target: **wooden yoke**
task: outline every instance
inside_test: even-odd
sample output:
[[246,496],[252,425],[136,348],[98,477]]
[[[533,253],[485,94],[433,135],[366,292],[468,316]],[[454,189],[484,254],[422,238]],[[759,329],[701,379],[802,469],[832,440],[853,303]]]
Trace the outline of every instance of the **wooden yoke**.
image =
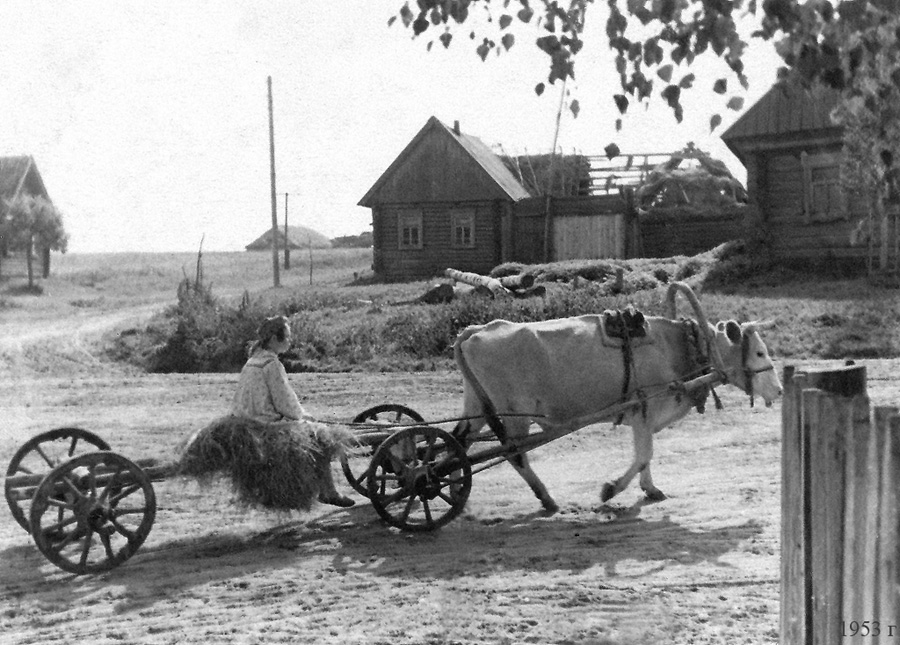
[[715,370],[720,373],[720,378],[725,376],[725,365],[715,341],[715,332],[711,331],[710,327],[697,297],[689,286],[683,282],[674,282],[669,285],[666,298],[670,319],[677,320],[676,293],[680,291],[687,299],[691,305],[697,317],[697,321],[706,337],[710,356]]

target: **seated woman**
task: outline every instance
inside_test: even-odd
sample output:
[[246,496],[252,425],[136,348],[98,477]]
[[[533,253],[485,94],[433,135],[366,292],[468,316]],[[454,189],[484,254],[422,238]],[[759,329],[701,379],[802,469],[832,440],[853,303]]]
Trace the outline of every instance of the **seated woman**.
[[277,357],[291,346],[291,331],[286,317],[279,316],[265,320],[257,332],[257,339],[249,346],[249,357],[242,369],[229,414],[218,418],[192,435],[179,450],[178,473],[204,480],[216,474],[229,476],[240,501],[274,510],[308,510],[315,501],[345,507],[352,506],[355,501],[336,492],[330,462],[343,451],[355,448],[355,436],[345,428],[316,422],[306,414],[288,380],[285,369]]
[[[248,351],[249,357],[241,372],[237,389],[232,402],[230,413],[235,416],[250,418],[272,428],[310,419],[288,381],[285,369],[277,356],[290,349],[292,337],[291,328],[287,317],[277,316],[265,320],[258,330],[256,339],[250,346]],[[330,464],[346,440],[346,436],[341,431],[324,426],[310,424],[310,432],[315,432],[314,443],[315,466],[319,487],[318,500],[323,503],[346,507],[354,505],[354,500],[339,494],[335,487]]]

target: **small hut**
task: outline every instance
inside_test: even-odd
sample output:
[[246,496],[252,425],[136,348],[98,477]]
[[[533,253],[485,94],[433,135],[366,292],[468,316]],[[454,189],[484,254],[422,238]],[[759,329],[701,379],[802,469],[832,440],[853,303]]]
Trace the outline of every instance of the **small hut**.
[[[0,221],[7,216],[7,201],[13,200],[21,195],[30,195],[36,197],[41,197],[51,203],[44,182],[32,156],[0,156]],[[0,232],[0,261],[8,259],[13,260],[21,260],[24,266],[24,256],[20,258],[12,254],[13,250],[9,248],[7,241]],[[40,252],[42,260],[42,273],[44,277],[49,276],[50,266],[50,248],[41,248]],[[4,269],[6,275],[11,271],[8,263]]]
[[[331,248],[332,244],[327,237],[311,229],[301,226],[287,226],[287,248],[292,250],[309,248],[320,249]],[[244,248],[248,251],[272,250],[272,229],[268,230]],[[284,227],[277,229],[276,242],[277,247],[280,251],[285,248],[285,238]]]

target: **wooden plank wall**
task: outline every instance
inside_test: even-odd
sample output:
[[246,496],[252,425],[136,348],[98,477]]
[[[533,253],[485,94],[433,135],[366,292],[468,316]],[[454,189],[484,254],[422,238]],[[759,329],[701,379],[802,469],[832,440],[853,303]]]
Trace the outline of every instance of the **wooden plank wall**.
[[766,192],[758,197],[758,202],[775,256],[781,258],[848,258],[865,256],[865,248],[850,246],[850,231],[865,211],[860,202],[851,200],[850,214],[848,218],[825,222],[807,222],[803,208],[804,183],[800,155],[801,149],[764,153],[759,160],[760,184]]
[[878,407],[871,413],[865,390],[865,367],[855,366],[832,370],[797,372],[791,367],[784,369],[785,397],[782,414],[782,550],[781,645],[836,645],[846,643],[895,643],[900,637],[900,424],[900,415],[896,407]]
[[[378,272],[389,280],[410,279],[442,275],[446,267],[478,273],[487,273],[499,263],[499,217],[493,202],[473,202],[461,204],[433,204],[390,206],[379,206],[378,211],[378,241],[379,247],[377,256]],[[397,218],[401,212],[422,213],[422,249],[399,249]],[[452,246],[451,214],[456,208],[468,212],[475,210],[474,248],[456,248]]]
[[590,216],[562,216],[554,219],[553,238],[554,259],[558,261],[574,259],[599,259],[610,258],[621,259],[625,258],[625,215],[621,213],[614,213]]
[[[551,260],[618,258],[625,258],[626,240],[625,220],[627,207],[620,195],[566,197],[552,197],[550,203]],[[545,198],[540,197],[518,201],[514,207],[515,261],[530,264],[545,262],[544,239],[547,226]]]
[[744,237],[744,210],[735,210],[734,212],[713,216],[691,216],[683,213],[667,218],[655,216],[651,217],[639,216],[641,239],[644,257],[668,257],[676,255],[694,255],[711,249],[727,241]]

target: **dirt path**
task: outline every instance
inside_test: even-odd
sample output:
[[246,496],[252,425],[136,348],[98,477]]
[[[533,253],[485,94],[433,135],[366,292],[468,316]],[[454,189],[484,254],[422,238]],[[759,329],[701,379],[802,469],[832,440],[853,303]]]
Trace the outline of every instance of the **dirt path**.
[[[9,643],[744,643],[777,642],[779,449],[777,409],[749,408],[746,401],[728,393],[725,411],[694,417],[660,436],[655,463],[655,480],[670,498],[648,505],[634,485],[608,506],[598,502],[600,484],[625,470],[631,452],[629,432],[595,425],[534,452],[535,467],[562,508],[558,514],[546,518],[522,480],[505,464],[477,475],[465,514],[437,533],[410,536],[384,526],[364,498],[350,511],[325,509],[286,516],[244,511],[230,504],[227,488],[202,489],[190,481],[170,480],[156,485],[160,506],[152,533],[138,554],[118,569],[100,576],[72,577],[46,562],[4,506],[0,518],[0,632]],[[18,444],[39,430],[69,424],[93,429],[125,456],[170,458],[173,445],[224,409],[234,375],[88,377],[77,382],[38,376],[0,380],[0,412],[14,431],[5,433],[0,458],[5,464]],[[348,419],[365,407],[386,401],[407,403],[428,418],[453,417],[461,389],[456,374],[380,375],[291,375],[311,411],[321,417]]]
[[[607,505],[599,502],[600,485],[624,472],[631,458],[630,432],[605,425],[592,426],[533,452],[533,465],[562,509],[546,517],[525,484],[506,464],[478,474],[464,515],[435,533],[405,534],[385,526],[363,497],[353,509],[318,508],[307,514],[277,514],[248,511],[232,504],[227,486],[202,487],[190,480],[169,480],[156,485],[159,506],[153,530],[140,551],[124,565],[103,575],[72,577],[47,562],[3,504],[0,508],[0,642],[6,644],[93,643],[340,643],[380,645],[478,643],[634,644],[638,643],[747,644],[777,643],[779,603],[780,408],[753,407],[733,390],[722,389],[725,411],[692,416],[657,437],[654,480],[670,497],[661,503],[646,503],[635,484]],[[81,373],[51,376],[34,369],[0,372],[0,464],[5,468],[17,447],[40,430],[73,425],[95,431],[126,457],[172,460],[174,445],[226,409],[237,375],[143,375],[86,366]],[[344,422],[366,407],[385,402],[404,403],[431,419],[454,417],[462,394],[456,373],[414,374],[297,374],[290,377],[307,408],[318,417]],[[39,334],[27,329],[6,338],[33,365],[57,342],[73,351],[86,339],[152,312],[140,308],[110,317],[53,322]],[[869,387],[875,402],[897,396],[896,362],[872,362]]]
[[0,374],[59,372],[79,374],[102,369],[95,347],[99,338],[107,332],[144,322],[163,309],[165,303],[153,303],[119,309],[109,312],[87,310],[76,315],[69,315],[52,318],[45,317],[30,322],[12,321],[0,322]]

